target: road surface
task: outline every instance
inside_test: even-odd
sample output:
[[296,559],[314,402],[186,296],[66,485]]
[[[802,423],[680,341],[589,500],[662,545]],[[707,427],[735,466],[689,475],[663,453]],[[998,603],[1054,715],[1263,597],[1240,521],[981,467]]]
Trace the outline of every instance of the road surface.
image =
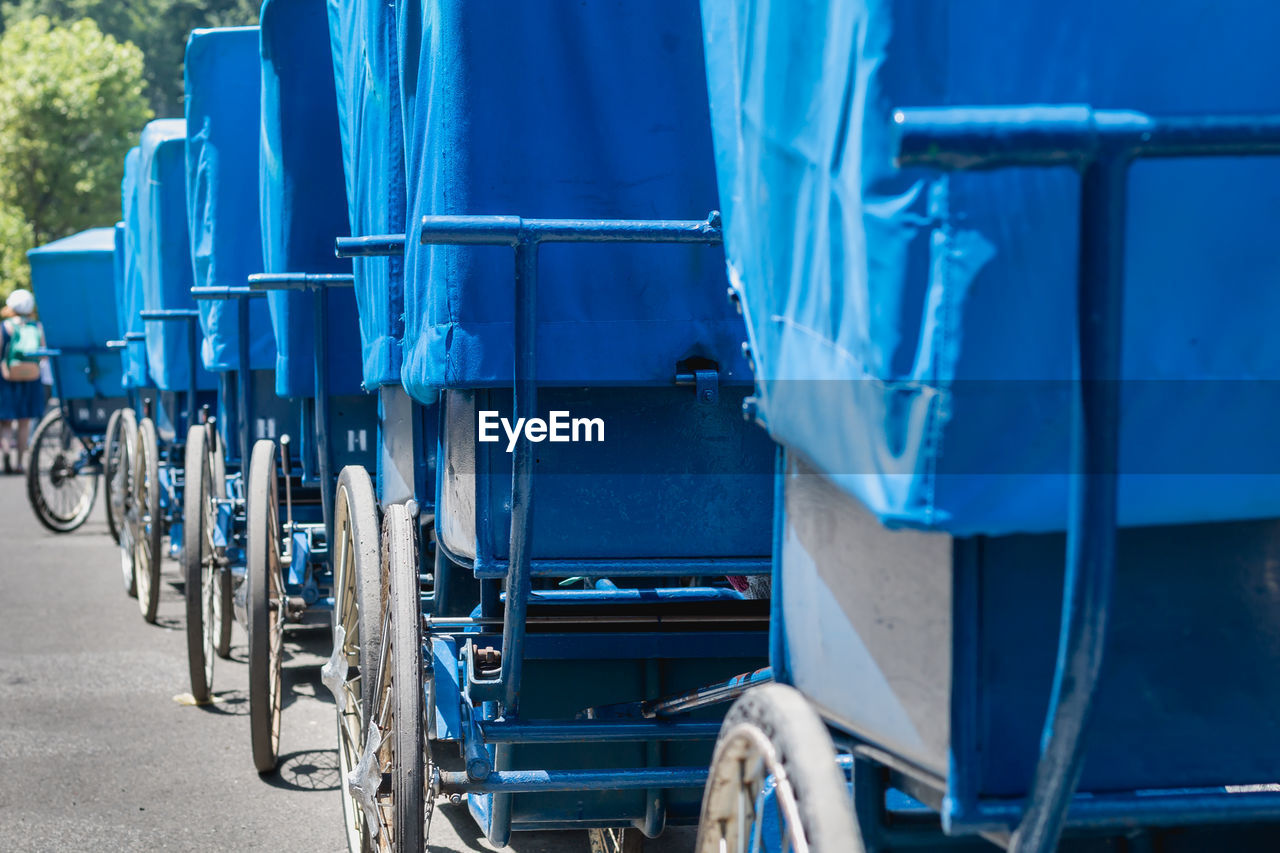
[[[20,477],[0,477],[0,848],[6,851],[161,850],[182,851],[263,850],[337,853],[344,850],[332,700],[320,681],[318,667],[328,650],[325,631],[289,635],[279,773],[263,779],[254,771],[250,755],[244,633],[236,626],[232,662],[217,661],[214,705],[200,708],[178,700],[189,689],[178,564],[166,560],[158,625],[147,625],[123,589],[117,549],[109,538],[100,503],[83,529],[63,536],[47,532],[33,518]],[[430,848],[443,851],[490,850],[463,810],[439,808],[431,827]],[[513,846],[520,853],[587,851],[586,832],[522,834]],[[672,833],[649,849],[686,850],[693,846],[689,833]]]

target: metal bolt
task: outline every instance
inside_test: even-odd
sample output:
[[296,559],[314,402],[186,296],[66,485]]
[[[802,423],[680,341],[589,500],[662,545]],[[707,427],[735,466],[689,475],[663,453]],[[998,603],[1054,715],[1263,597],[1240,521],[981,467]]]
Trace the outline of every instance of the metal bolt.
[[462,795],[457,793],[449,795],[449,802],[454,806],[459,806],[462,802]]
[[727,288],[727,297],[729,301],[733,306],[739,315],[743,314],[743,309],[740,294],[732,287]]

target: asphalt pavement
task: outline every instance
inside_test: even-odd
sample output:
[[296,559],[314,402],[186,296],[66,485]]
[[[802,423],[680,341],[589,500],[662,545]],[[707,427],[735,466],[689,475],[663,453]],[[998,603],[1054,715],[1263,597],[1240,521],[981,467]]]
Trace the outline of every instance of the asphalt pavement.
[[[21,477],[0,477],[0,851],[262,850],[331,853],[344,850],[333,703],[318,676],[329,643],[324,630],[288,634],[280,772],[261,778],[254,770],[250,753],[244,632],[237,625],[233,640],[233,660],[216,662],[214,704],[200,708],[180,701],[189,690],[184,632],[182,590],[176,561],[165,561],[158,625],[147,625],[123,589],[118,550],[109,538],[100,498],[93,517],[77,532],[59,535],[44,530],[31,514]],[[462,808],[443,806],[432,822],[429,844],[433,851],[491,850]],[[521,834],[513,846],[520,853],[588,850],[586,832]],[[654,848],[677,850],[692,847],[690,834],[669,835]]]

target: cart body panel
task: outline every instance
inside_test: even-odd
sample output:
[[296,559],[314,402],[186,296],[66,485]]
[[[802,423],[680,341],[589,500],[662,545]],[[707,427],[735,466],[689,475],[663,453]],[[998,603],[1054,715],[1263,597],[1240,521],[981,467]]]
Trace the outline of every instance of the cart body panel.
[[[262,271],[262,242],[258,220],[258,138],[250,131],[258,123],[260,82],[257,26],[194,30],[188,39],[184,63],[186,138],[186,198],[194,285],[204,287],[245,287],[248,276]],[[204,368],[218,373],[240,368],[239,306],[237,300],[202,300],[199,304]],[[249,368],[257,371],[274,368],[276,348],[267,307],[260,299],[249,302]]]
[[[421,245],[417,237],[425,215],[490,214],[582,219],[698,219],[717,207],[706,92],[699,84],[704,63],[696,4],[679,0],[637,5],[506,2],[482,6],[447,0],[398,7],[411,220],[406,243],[404,385],[414,397],[429,401],[440,388],[506,387],[512,381],[514,310],[510,250],[499,246]],[[717,364],[721,383],[748,382],[751,374],[741,351],[742,322],[724,296],[721,251],[713,246],[593,245],[541,247],[537,380],[544,385],[668,385],[678,362],[699,357]]]
[[[139,316],[145,305],[142,283],[141,254],[141,224],[139,204],[141,149],[134,146],[125,158],[122,186],[122,210],[123,242],[120,250],[122,255],[118,268],[119,276],[115,282],[119,340],[124,340],[128,334],[143,334],[146,326]],[[147,350],[144,342],[126,343],[121,352],[125,387],[130,389],[150,387],[152,382],[147,363]]]
[[[260,13],[262,105],[259,177],[264,269],[272,273],[351,274],[352,262],[334,256],[334,239],[350,234],[337,103],[331,75],[315,71],[331,61],[328,20],[324,7],[301,0],[267,0]],[[311,291],[285,290],[267,294],[277,341],[276,388],[281,397],[314,396],[314,295]],[[345,287],[330,289],[325,343],[329,352],[329,390],[334,395],[359,394],[363,378],[360,323],[354,290]]]
[[[406,216],[403,129],[397,81],[398,63],[393,5],[369,0],[328,0],[329,30],[341,136],[350,234],[357,236],[404,234]],[[363,357],[363,382],[367,389],[400,382],[401,342],[404,332],[403,257],[398,255],[390,257],[367,257],[353,259]]]
[[[1280,11],[1248,2],[1183,4],[1154,23],[1144,2],[1078,3],[1069,12],[1040,4],[971,3],[942,16],[929,2],[804,5],[733,0],[704,0],[707,67],[731,282],[742,294],[759,380],[760,412],[776,439],[800,451],[889,526],[935,528],[963,535],[1064,530],[1067,518],[1073,321],[1079,203],[1078,176],[1069,168],[960,173],[895,169],[892,111],[897,107],[1002,104],[1082,104],[1163,114],[1275,112],[1280,97],[1254,82],[1280,72],[1280,59],[1261,36]],[[1268,226],[1279,214],[1280,161],[1246,157],[1138,162],[1129,175],[1119,514],[1123,526],[1269,517],[1280,513],[1280,459],[1265,426],[1275,420],[1276,397],[1267,391],[1280,361],[1280,341],[1271,331],[1280,259],[1265,250]]]
[[39,308],[47,347],[64,350],[55,367],[57,396],[69,400],[123,396],[123,375],[118,355],[106,349],[107,341],[115,339],[119,332],[114,290],[116,241],[114,228],[93,228],[28,251],[32,274],[31,286]]
[[[150,122],[144,129],[140,146],[138,208],[140,241],[139,254],[144,306],[146,310],[195,310],[196,304],[190,293],[193,282],[185,187],[185,150],[186,124],[184,119],[161,119]],[[184,392],[189,386],[188,351],[192,341],[187,321],[149,320],[144,323],[149,369],[157,387],[163,392]],[[216,385],[213,375],[197,365],[197,388],[212,391]]]

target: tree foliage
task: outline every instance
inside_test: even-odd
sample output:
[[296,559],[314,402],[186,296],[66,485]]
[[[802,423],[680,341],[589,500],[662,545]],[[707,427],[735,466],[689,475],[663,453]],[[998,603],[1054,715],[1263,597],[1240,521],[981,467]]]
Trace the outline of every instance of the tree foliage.
[[24,250],[35,245],[30,227],[19,212],[4,206],[0,206],[0,303],[14,289],[19,287],[30,288],[30,272]]
[[144,52],[148,98],[156,115],[164,117],[182,116],[183,80],[183,59],[188,33],[195,28],[256,24],[260,0],[1,0],[0,5],[1,24],[8,25],[42,16],[59,25],[87,18],[93,20],[103,32],[119,41],[134,44]]
[[14,254],[83,229],[115,222],[120,216],[119,194],[125,155],[152,114],[143,93],[141,51],[104,34],[87,18],[62,27],[53,27],[48,19],[40,16],[9,25],[0,39],[0,242],[0,273],[11,288],[24,274],[12,271]]

